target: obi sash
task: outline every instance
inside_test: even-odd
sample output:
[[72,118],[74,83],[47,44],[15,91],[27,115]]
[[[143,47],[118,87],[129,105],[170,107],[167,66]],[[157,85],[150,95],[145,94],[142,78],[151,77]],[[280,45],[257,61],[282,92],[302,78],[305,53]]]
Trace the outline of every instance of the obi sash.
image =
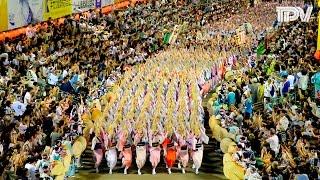
[[181,150],[187,150],[188,148],[188,146],[186,145],[182,146],[181,145]]
[[141,146],[139,147],[144,146],[147,144],[145,142],[141,142],[137,144],[137,146]]
[[95,150],[102,149],[102,143],[96,143],[94,149]]
[[173,147],[174,145],[174,143],[169,143],[168,145],[167,143],[167,148]]
[[196,151],[198,151],[200,147],[201,149],[202,145],[203,144],[198,143],[197,145],[196,143]]
[[115,147],[117,143],[115,142],[114,141],[111,145],[111,147]]
[[152,142],[152,147],[158,147],[159,145],[159,143],[157,142],[153,143]]

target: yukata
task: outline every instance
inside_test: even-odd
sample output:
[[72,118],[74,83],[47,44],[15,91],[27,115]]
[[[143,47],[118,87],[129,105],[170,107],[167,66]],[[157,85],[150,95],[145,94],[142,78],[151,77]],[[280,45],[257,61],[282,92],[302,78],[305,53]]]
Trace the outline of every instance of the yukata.
[[93,150],[95,161],[95,166],[97,169],[100,165],[103,157],[103,144],[100,138],[98,137],[94,137],[92,141],[92,145],[91,149]]
[[150,143],[149,143],[151,146],[149,152],[150,150],[150,159],[149,159],[151,163],[153,168],[156,168],[160,161],[160,151],[161,153],[160,143],[162,143],[162,140],[160,139],[163,139],[162,135],[158,134],[157,135],[153,135],[150,139]]
[[179,162],[180,163],[181,163],[183,168],[186,168],[188,163],[189,157],[188,149],[188,145],[185,139],[184,139],[179,135],[177,135],[178,140],[177,155]]
[[195,136],[192,141],[192,148],[193,152],[192,152],[193,168],[195,168],[196,169],[196,173],[198,173],[198,169],[201,167],[203,156],[203,148],[202,141],[200,139],[196,139]]
[[138,169],[141,169],[145,164],[147,156],[146,141],[148,140],[144,137],[142,138],[136,137],[140,135],[136,134],[135,139],[137,140],[136,147],[136,162]]
[[176,150],[173,142],[168,138],[167,137],[163,143],[163,147],[166,148],[166,155],[165,160],[168,167],[168,168],[172,168],[176,160]]
[[110,170],[109,173],[111,174],[113,169],[114,169],[117,163],[117,156],[116,143],[115,143],[110,140],[108,140],[108,146],[109,146],[105,154],[105,157],[107,161],[107,164]]

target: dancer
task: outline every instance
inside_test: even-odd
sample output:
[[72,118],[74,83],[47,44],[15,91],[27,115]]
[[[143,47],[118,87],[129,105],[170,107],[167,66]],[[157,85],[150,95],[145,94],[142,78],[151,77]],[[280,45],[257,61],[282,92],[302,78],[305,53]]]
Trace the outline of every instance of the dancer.
[[115,141],[110,139],[108,142],[108,146],[106,147],[106,151],[107,150],[105,155],[106,157],[107,162],[109,169],[109,174],[112,174],[112,170],[113,170],[117,163],[117,156],[116,143]]
[[132,161],[132,153],[131,146],[130,144],[126,144],[124,147],[122,152],[121,152],[123,157],[122,158],[122,165],[124,168],[124,172],[125,176],[127,174],[127,170],[130,168]]
[[[178,162],[179,160],[178,167],[180,169],[182,169],[182,173],[185,174],[185,168],[187,167],[189,158],[188,145],[186,142],[185,138],[184,137],[177,134],[178,142],[177,150]],[[182,168],[181,166],[182,163]]]
[[160,133],[156,132],[154,135],[150,134],[149,143],[151,145],[150,150],[150,161],[152,165],[152,174],[155,175],[156,173],[156,168],[160,161],[160,154],[161,150],[160,145],[162,143],[163,139]]
[[147,155],[146,153],[147,151],[146,146],[147,138],[146,140],[145,135],[142,139],[141,137],[141,133],[138,132],[135,136],[136,153],[136,162],[138,169],[138,174],[141,175],[141,169],[145,164]]
[[174,142],[170,139],[172,138],[166,138],[163,144],[165,149],[166,146],[165,157],[165,159],[168,171],[168,174],[171,174],[171,169],[173,166],[176,160],[176,150]]
[[[126,131],[121,132],[119,137],[118,148],[120,151],[121,149],[120,157],[122,157],[122,167],[124,167],[124,172],[125,176],[127,174],[127,170],[130,168],[132,161],[132,155],[131,142],[130,138],[131,138],[128,134],[128,130],[124,130]],[[124,129],[126,129],[125,127]]]
[[199,174],[199,168],[201,167],[203,156],[203,142],[207,144],[208,142],[208,137],[205,135],[203,130],[199,130],[201,131],[201,133],[197,133],[196,131],[196,135],[193,137],[192,148],[193,152],[192,153],[193,164],[192,168],[195,169],[195,173],[198,174]]
[[95,165],[96,173],[99,173],[99,167],[101,163],[103,155],[103,142],[99,136],[95,133],[95,135],[92,141],[92,145],[91,149],[93,150],[95,161]]
[[192,155],[193,163],[193,168],[195,169],[195,173],[198,174],[199,174],[199,171],[198,171],[201,166],[203,155],[203,147],[202,143],[198,142],[198,140],[196,140],[197,143],[195,144]]
[[141,169],[144,165],[146,161],[146,155],[147,157],[146,150],[146,144],[145,142],[141,142],[137,144],[136,149],[136,162],[138,169],[138,174],[141,175]]

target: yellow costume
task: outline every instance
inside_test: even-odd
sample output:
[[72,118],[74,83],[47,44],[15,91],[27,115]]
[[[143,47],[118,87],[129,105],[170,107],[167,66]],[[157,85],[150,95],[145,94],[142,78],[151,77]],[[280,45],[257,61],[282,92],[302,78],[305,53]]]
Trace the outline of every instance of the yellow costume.
[[239,165],[234,161],[231,153],[225,153],[223,157],[223,169],[224,175],[228,178],[226,179],[235,180],[242,180],[244,179],[245,171],[243,167]]

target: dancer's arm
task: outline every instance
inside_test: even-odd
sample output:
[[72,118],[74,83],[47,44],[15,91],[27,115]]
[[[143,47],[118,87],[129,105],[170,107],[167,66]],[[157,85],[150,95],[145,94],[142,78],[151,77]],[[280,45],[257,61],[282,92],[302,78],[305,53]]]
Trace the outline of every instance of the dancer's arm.
[[91,151],[92,150],[94,150],[96,143],[96,137],[94,137],[92,141]]

